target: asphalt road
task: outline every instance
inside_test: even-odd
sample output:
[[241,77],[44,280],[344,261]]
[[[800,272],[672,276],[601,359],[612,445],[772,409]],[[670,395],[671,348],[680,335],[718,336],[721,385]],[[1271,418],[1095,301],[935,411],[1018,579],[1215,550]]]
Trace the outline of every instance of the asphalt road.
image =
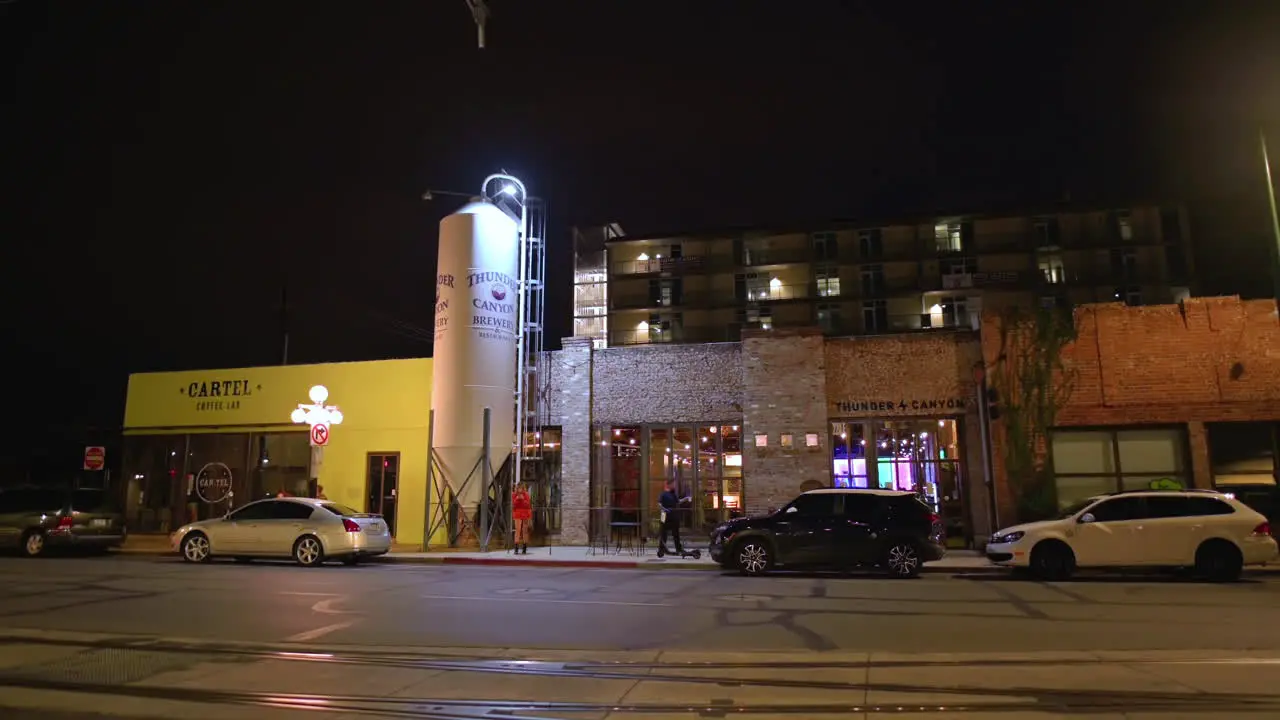
[[869,652],[934,653],[1140,650],[1272,650],[1280,647],[1280,576],[1221,586],[1155,578],[1111,578],[1050,584],[983,576],[927,576],[915,580],[830,576],[779,576],[748,578],[718,572],[392,565],[306,569],[276,563],[188,565],[166,557],[0,559],[0,626],[8,628],[137,634],[207,640],[448,647],[602,650],[795,651],[832,650]]

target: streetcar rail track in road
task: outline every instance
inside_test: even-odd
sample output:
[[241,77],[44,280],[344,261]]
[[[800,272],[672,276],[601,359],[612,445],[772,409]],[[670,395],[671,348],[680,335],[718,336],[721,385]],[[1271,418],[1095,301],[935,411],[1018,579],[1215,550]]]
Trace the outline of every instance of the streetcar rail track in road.
[[[297,694],[109,684],[0,677],[0,687],[210,704],[247,706],[285,710],[292,709],[440,720],[472,720],[500,718],[504,720],[554,720],[558,715],[603,712],[625,714],[666,714],[705,717],[770,714],[797,715],[872,713],[891,714],[924,713],[971,713],[982,716],[1027,711],[1084,713],[1093,712],[1243,712],[1280,711],[1280,697],[1241,694],[1088,692],[1032,690],[1020,687],[996,692],[999,697],[1028,697],[1024,700],[999,700],[950,704],[898,702],[886,703],[738,703],[729,699],[701,703],[666,703],[539,701],[499,699],[472,699],[394,698],[354,695]],[[936,694],[935,687],[915,690]],[[965,694],[972,694],[973,689],[958,689]]]
[[[993,712],[1012,709],[1067,709],[1077,712],[1120,707],[1151,710],[1203,708],[1280,711],[1280,696],[1220,693],[1068,690],[1038,687],[931,686],[912,683],[819,681],[761,677],[724,677],[696,672],[715,670],[757,670],[763,673],[791,670],[874,670],[950,666],[1045,666],[1251,663],[1273,665],[1276,658],[1137,659],[1117,660],[1093,659],[900,662],[832,661],[787,662],[577,661],[518,660],[367,651],[344,653],[240,647],[149,638],[85,640],[0,636],[0,644],[54,645],[85,649],[86,653],[72,656],[92,665],[94,652],[185,655],[205,662],[233,658],[251,661],[292,661],[453,673],[481,673],[608,681],[659,682],[738,688],[761,688],[836,691],[863,695],[868,692],[951,694],[968,698],[984,695],[992,700],[929,706],[919,711]],[[383,702],[378,707],[359,711],[423,717],[482,717],[457,713],[458,708],[499,707],[504,718],[517,711],[585,712],[606,709],[618,712],[700,712],[711,709],[635,704],[620,708],[608,703],[602,705],[527,703],[504,700],[449,701],[423,698],[402,701],[358,696],[320,695],[290,696],[272,693],[233,693],[218,691],[198,691],[218,694],[216,702],[261,704],[293,696],[293,705],[352,710],[350,703]],[[61,678],[57,662],[16,667],[0,672],[0,686],[115,694],[135,692],[135,685],[84,682],[82,674]],[[734,713],[894,712],[864,703],[841,704],[734,706]],[[152,686],[137,692],[189,692]],[[424,706],[453,708],[445,710],[422,710]],[[83,673],[85,662],[76,666]]]
[[[851,669],[902,669],[936,667],[993,667],[1136,665],[1239,664],[1280,665],[1280,655],[1252,657],[1235,652],[1206,651],[1202,658],[1115,658],[1080,656],[1057,658],[964,657],[960,659],[876,660],[750,661],[620,660],[548,661],[534,657],[513,659],[479,651],[469,654],[457,652],[433,653],[430,647],[418,651],[390,650],[352,646],[305,646],[288,643],[267,643],[257,644],[178,640],[150,637],[81,639],[0,633],[0,645],[34,645],[213,655],[239,656],[256,659],[417,668],[422,663],[473,664],[492,664],[531,667],[537,664],[558,665],[577,670],[604,669],[628,670],[679,669],[737,670],[742,669],[794,670]],[[531,656],[540,651],[533,649],[528,651]],[[646,672],[645,678],[656,677]]]

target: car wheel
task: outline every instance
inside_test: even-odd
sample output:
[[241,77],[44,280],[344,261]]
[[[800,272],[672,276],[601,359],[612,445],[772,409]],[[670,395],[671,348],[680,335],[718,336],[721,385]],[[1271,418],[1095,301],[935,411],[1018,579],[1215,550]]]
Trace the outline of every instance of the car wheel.
[[1042,580],[1057,581],[1064,581],[1070,578],[1075,569],[1075,557],[1071,549],[1063,543],[1056,541],[1045,541],[1036,545],[1032,550],[1030,564],[1031,571],[1034,576]]
[[181,554],[185,562],[198,563],[208,562],[211,558],[210,545],[207,537],[202,533],[197,532],[188,534],[183,540],[181,546]]
[[886,551],[883,564],[894,577],[908,578],[915,577],[919,574],[921,565],[920,557],[917,548],[910,542],[898,542],[892,544]]
[[1198,575],[1215,582],[1231,582],[1239,579],[1243,570],[1243,559],[1238,549],[1233,544],[1219,540],[1204,542],[1197,551],[1195,561],[1195,570]]
[[313,567],[322,564],[324,560],[324,551],[319,539],[311,535],[306,535],[296,540],[293,550],[293,557],[298,564],[305,567]]
[[45,535],[41,530],[35,529],[31,529],[24,534],[21,541],[21,548],[22,554],[26,557],[32,558],[37,557],[43,554],[46,548]]
[[737,567],[742,574],[752,576],[757,576],[765,574],[771,569],[773,562],[771,551],[764,541],[756,539],[749,539],[740,543],[737,547],[735,553]]

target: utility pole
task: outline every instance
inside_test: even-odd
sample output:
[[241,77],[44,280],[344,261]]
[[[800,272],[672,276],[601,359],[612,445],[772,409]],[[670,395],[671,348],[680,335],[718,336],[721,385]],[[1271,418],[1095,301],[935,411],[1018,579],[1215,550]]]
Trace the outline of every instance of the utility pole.
[[1280,314],[1280,220],[1278,220],[1276,198],[1269,161],[1265,130],[1259,129],[1259,137],[1263,163],[1273,236],[1272,254],[1272,270],[1275,298],[1278,314]]

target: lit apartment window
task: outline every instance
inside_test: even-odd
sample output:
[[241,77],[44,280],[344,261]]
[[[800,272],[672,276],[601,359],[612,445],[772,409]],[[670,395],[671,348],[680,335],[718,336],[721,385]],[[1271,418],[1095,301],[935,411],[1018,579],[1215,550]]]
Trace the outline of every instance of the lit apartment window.
[[940,223],[935,226],[935,238],[937,252],[961,252],[963,248],[962,224],[958,222]]
[[840,295],[840,283],[838,271],[835,267],[827,266],[816,269],[816,278],[817,292],[819,297],[836,297]]
[[1038,255],[1038,267],[1043,276],[1045,283],[1058,284],[1065,282],[1065,268],[1062,256],[1059,252],[1045,252]]
[[1116,211],[1116,225],[1119,236],[1121,240],[1128,241],[1132,240],[1133,234],[1131,215],[1128,210]]
[[875,228],[858,231],[858,238],[860,255],[862,258],[873,259],[880,258],[883,254],[883,246],[881,229]]

